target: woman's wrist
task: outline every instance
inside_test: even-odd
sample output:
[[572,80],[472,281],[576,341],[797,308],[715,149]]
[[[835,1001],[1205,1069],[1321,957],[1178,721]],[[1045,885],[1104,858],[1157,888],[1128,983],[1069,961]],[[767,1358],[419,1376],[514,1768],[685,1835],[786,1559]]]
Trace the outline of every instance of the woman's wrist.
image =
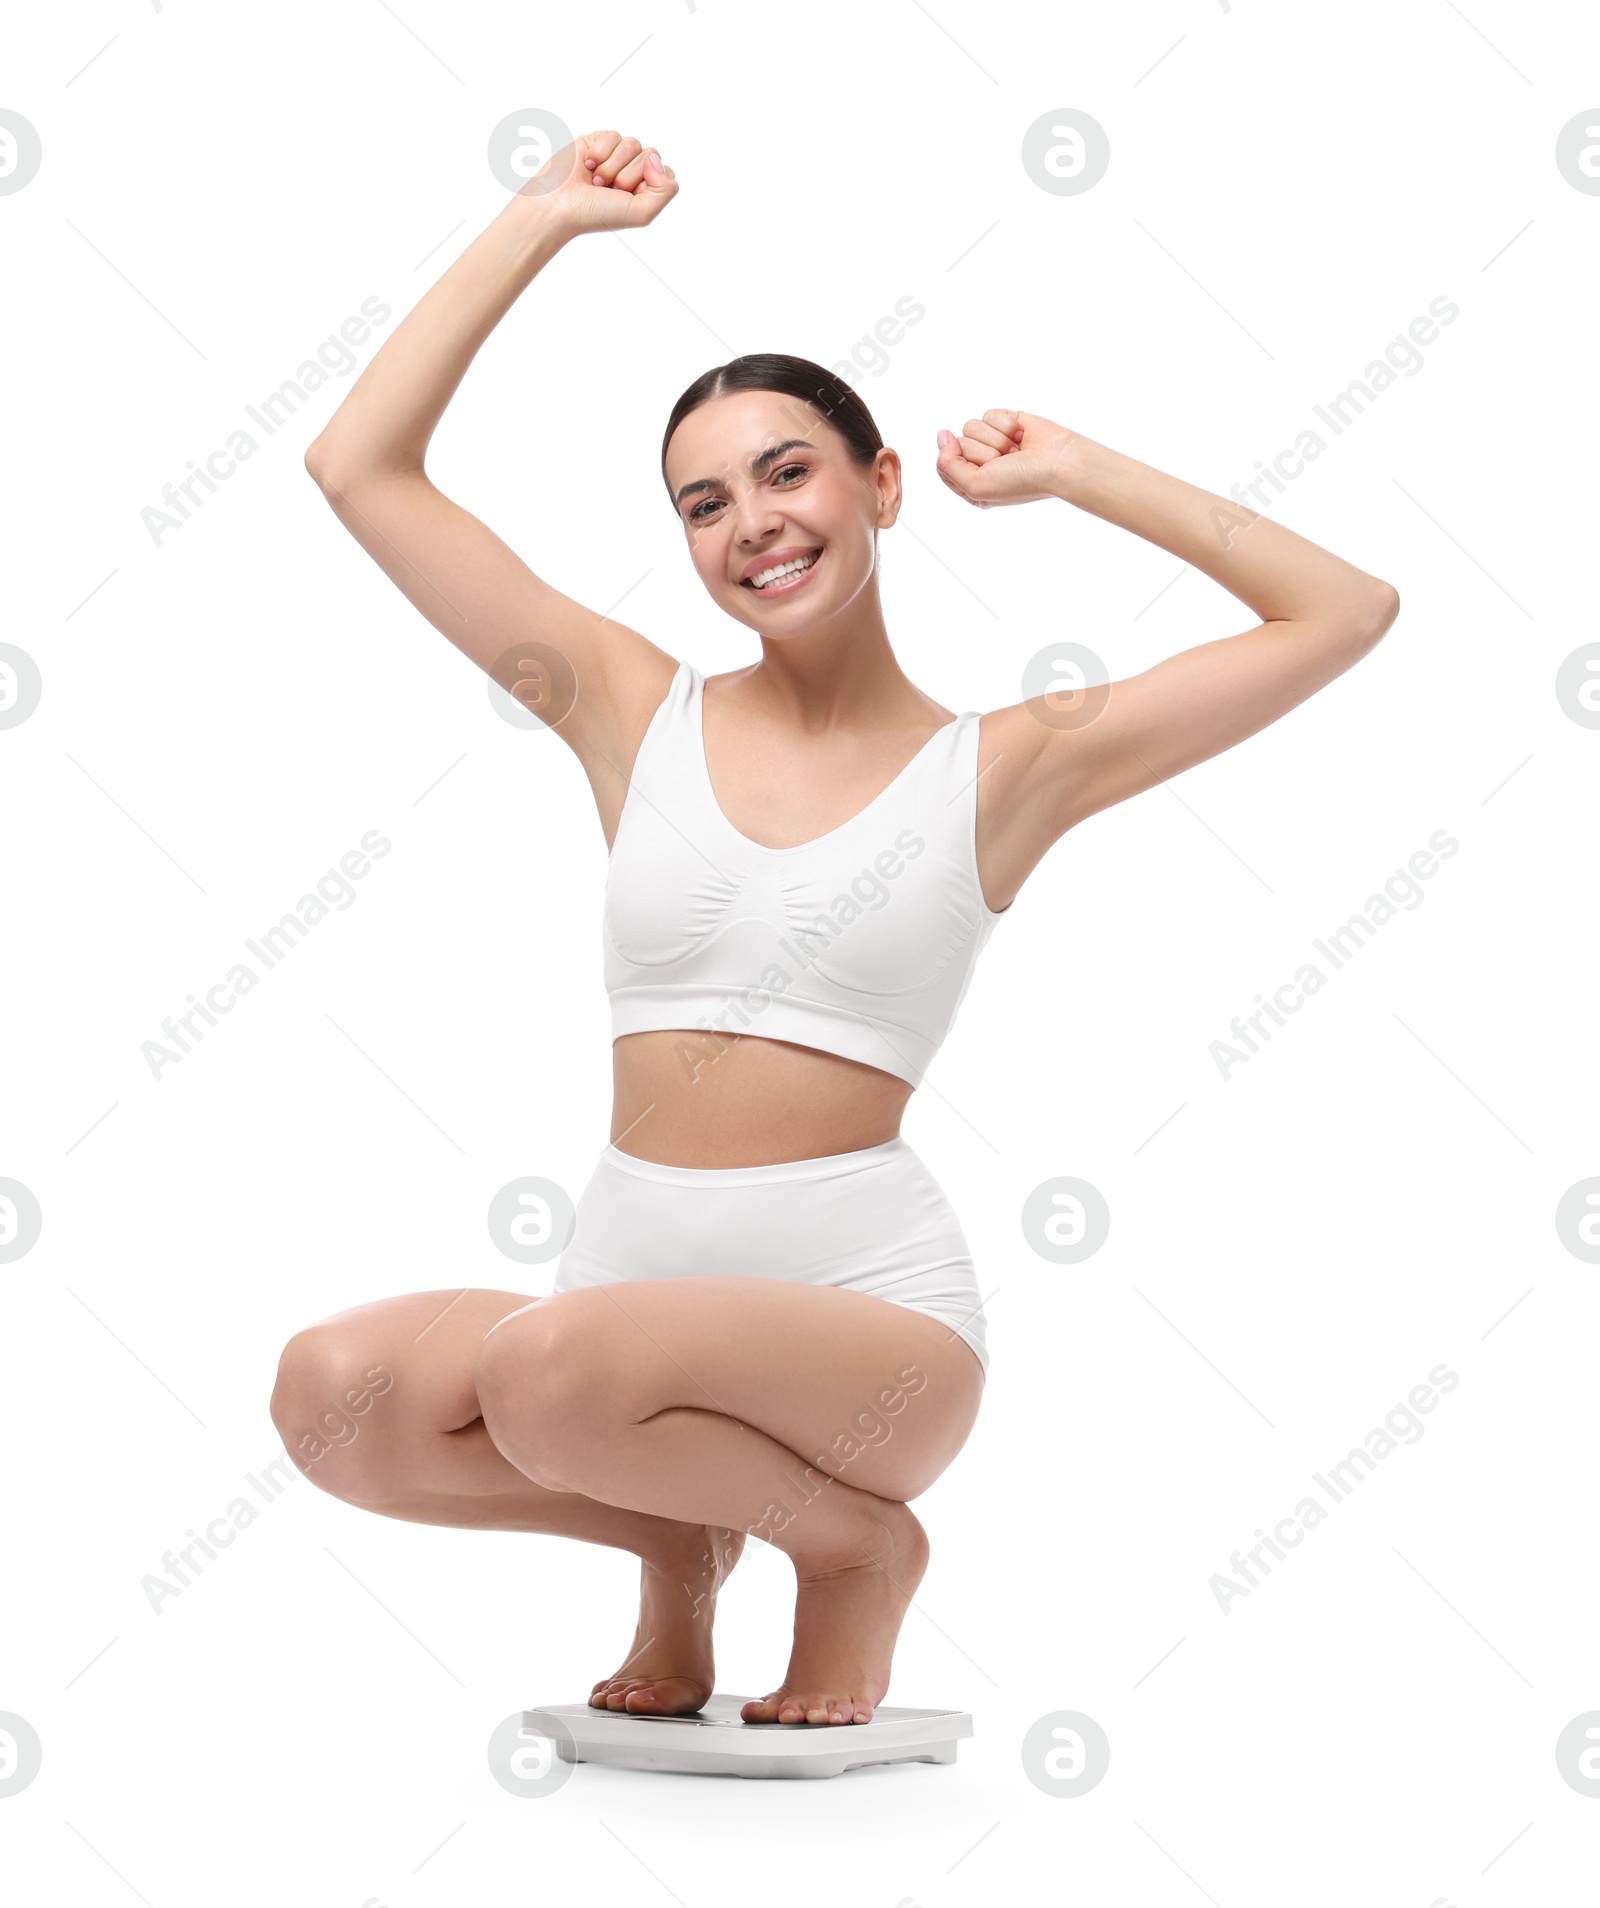
[[1078,507],[1088,507],[1087,500],[1114,479],[1119,465],[1126,466],[1131,461],[1104,445],[1080,433],[1070,432],[1051,460],[1050,489],[1057,497]]
[[558,252],[578,232],[570,220],[561,214],[548,196],[523,189],[511,197],[492,224],[503,227],[519,251],[541,254],[540,262]]

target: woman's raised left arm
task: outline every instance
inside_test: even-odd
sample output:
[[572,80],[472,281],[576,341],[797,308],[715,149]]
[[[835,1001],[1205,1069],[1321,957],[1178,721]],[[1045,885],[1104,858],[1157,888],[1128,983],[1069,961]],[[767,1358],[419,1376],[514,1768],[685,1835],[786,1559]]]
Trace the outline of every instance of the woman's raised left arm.
[[1057,836],[1088,816],[1186,770],[1261,730],[1341,674],[1374,647],[1398,615],[1399,597],[1393,586],[1259,514],[1030,413],[991,409],[957,436],[940,433],[939,475],[954,492],[980,506],[1058,498],[1141,536],[1213,578],[1258,615],[1257,627],[1188,649],[1088,699],[1081,720],[1059,720],[1047,702],[994,712],[1010,762],[1006,779],[1027,793],[1018,807],[1028,834],[1049,833],[1027,860],[1028,867]]

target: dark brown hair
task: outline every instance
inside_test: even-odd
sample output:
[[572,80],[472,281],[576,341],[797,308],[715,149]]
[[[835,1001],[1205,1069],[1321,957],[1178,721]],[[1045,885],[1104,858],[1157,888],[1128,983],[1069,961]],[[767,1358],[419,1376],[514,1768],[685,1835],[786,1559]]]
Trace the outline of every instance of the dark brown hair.
[[785,354],[761,353],[745,355],[705,372],[684,391],[672,409],[662,441],[661,462],[664,483],[666,451],[675,429],[687,415],[709,400],[734,392],[755,390],[772,391],[800,399],[840,432],[852,459],[860,468],[869,465],[884,443],[873,418],[857,392],[822,367],[810,361]]

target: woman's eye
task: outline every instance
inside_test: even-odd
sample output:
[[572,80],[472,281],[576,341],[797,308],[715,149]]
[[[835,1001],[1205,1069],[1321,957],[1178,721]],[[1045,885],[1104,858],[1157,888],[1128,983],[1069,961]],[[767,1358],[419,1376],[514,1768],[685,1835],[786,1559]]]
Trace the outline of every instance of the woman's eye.
[[[719,505],[720,499],[706,499],[689,511],[687,520],[692,523],[703,520],[704,513]],[[808,467],[797,463],[783,468],[774,474],[774,483],[789,476],[803,477],[809,474]],[[787,484],[783,487],[794,487]]]

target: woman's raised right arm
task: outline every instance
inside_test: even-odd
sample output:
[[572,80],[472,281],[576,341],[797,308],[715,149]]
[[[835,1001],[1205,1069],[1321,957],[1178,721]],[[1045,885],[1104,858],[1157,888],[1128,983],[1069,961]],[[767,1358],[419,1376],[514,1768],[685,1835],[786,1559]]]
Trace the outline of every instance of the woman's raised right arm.
[[305,464],[344,526],[432,624],[569,741],[590,775],[609,840],[624,791],[622,769],[676,669],[675,660],[640,634],[585,607],[543,581],[486,525],[440,492],[425,473],[424,455],[440,417],[481,345],[533,278],[570,239],[590,231],[633,228],[649,223],[678,191],[672,173],[634,139],[603,131],[581,136],[547,163],[449,268],[385,342],[306,454]]

